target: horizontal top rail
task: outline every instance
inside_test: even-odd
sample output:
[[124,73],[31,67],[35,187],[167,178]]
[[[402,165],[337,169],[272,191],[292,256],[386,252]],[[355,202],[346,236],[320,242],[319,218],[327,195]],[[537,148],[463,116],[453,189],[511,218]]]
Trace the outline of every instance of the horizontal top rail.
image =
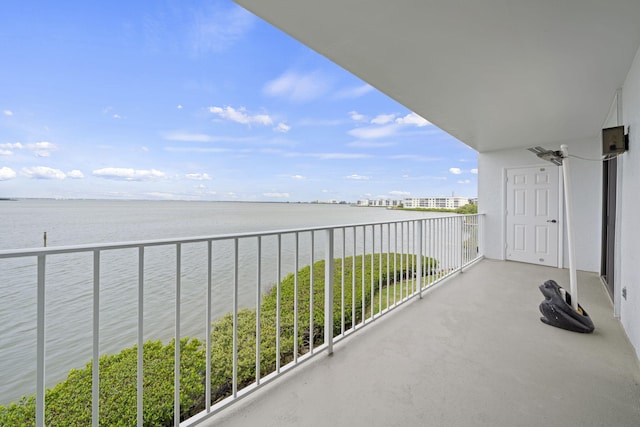
[[26,257],[42,255],[48,255],[109,250],[180,244],[185,244],[240,238],[260,237],[293,233],[341,229],[346,228],[402,223],[417,221],[428,221],[455,216],[474,217],[481,216],[484,214],[453,214],[446,216],[375,222],[344,224],[303,228],[285,229],[254,232],[245,232],[183,238],[172,238],[96,244],[86,244],[51,247],[14,249],[0,250],[0,259]]

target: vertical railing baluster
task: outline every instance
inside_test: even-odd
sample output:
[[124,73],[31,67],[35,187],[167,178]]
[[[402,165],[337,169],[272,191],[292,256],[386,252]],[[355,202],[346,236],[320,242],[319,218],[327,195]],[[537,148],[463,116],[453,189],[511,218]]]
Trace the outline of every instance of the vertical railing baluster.
[[206,362],[205,373],[205,409],[208,414],[211,409],[211,354],[212,344],[211,340],[212,326],[212,302],[213,260],[213,242],[209,239],[207,242],[207,286],[206,307],[205,330],[206,337],[205,342],[205,358]]
[[100,293],[99,289],[100,285],[100,250],[94,250],[93,255],[93,326],[92,365],[92,426],[97,427],[99,424],[99,373],[100,369],[99,352],[99,314],[100,308],[99,297]]
[[174,360],[174,423],[175,427],[179,427],[180,419],[180,353],[181,349],[180,342],[180,319],[181,315],[180,311],[181,291],[181,262],[182,244],[178,243],[176,246],[176,290],[175,313],[175,337]]
[[299,267],[299,235],[296,231],[295,235],[294,260],[294,333],[293,342],[294,362],[297,363],[298,359],[298,292],[298,281],[299,277],[298,273]]
[[351,314],[352,322],[352,331],[355,331],[356,323],[356,270],[357,248],[357,238],[356,227],[352,227],[353,240],[352,261],[352,273],[351,271],[352,279],[352,292],[351,296],[352,304],[352,310]]
[[445,276],[448,276],[451,268],[450,255],[450,247],[449,240],[451,236],[449,228],[450,222],[449,218],[444,218],[444,234],[443,239],[445,254],[446,268],[446,272]]
[[394,273],[393,274],[393,290],[394,288],[393,296],[394,306],[397,305],[397,281],[398,271],[397,267],[398,255],[398,225],[397,221],[394,225],[394,250],[393,269]]
[[427,274],[426,287],[430,286],[433,280],[433,264],[432,241],[432,225],[433,221],[430,219],[426,219],[426,228],[425,232],[426,236],[426,241],[427,249],[426,247],[427,265]]
[[465,261],[464,250],[465,252],[464,237],[464,216],[460,216],[459,218],[458,216],[459,226],[459,233],[460,253],[459,251],[460,257],[460,267],[459,265],[460,272],[463,272],[463,269]]
[[144,331],[144,250],[145,250],[144,246],[138,246],[138,294],[137,309],[138,313],[137,336],[137,379],[136,389],[137,395],[136,399],[137,405],[137,427],[143,427],[143,371],[144,339],[143,335]]
[[375,279],[374,268],[375,260],[374,262],[375,256],[375,246],[376,242],[375,233],[375,225],[371,225],[372,243],[371,257],[370,276],[370,308],[371,320],[374,320],[375,316],[374,310],[375,300],[375,292],[374,287]]
[[436,280],[439,280],[442,275],[442,264],[444,260],[442,259],[441,246],[442,243],[441,236],[442,227],[440,218],[435,218],[433,221],[434,230],[433,236],[433,240],[434,252],[437,264],[436,267],[436,271],[437,275]]
[[276,372],[280,374],[281,354],[281,338],[280,334],[281,328],[280,329],[281,315],[281,246],[281,234],[277,234],[276,263]]
[[344,335],[345,331],[345,273],[346,251],[346,231],[344,227],[342,229],[342,251],[341,274],[341,335],[345,336]]
[[327,229],[325,236],[325,281],[324,289],[325,293],[324,316],[324,337],[328,352],[329,355],[333,354],[333,317],[334,319],[333,299],[334,289],[333,291],[334,279],[333,269],[334,263],[334,229]]
[[404,301],[404,291],[403,287],[404,281],[404,222],[401,222],[400,225],[400,284],[399,282],[400,288],[400,301]]
[[261,301],[262,297],[261,284],[261,280],[262,240],[262,236],[257,236],[257,250],[256,295],[256,350],[255,355],[256,361],[255,365],[256,375],[256,384],[259,385],[261,380]]
[[[383,247],[383,228],[381,223],[380,225],[380,234],[379,238],[380,244],[379,256],[378,269],[378,302],[379,300],[378,314],[382,314],[382,280],[383,276],[382,271]],[[375,231],[375,225],[374,228]]]
[[391,226],[388,222],[387,227],[387,231],[386,262],[387,266],[386,273],[386,307],[388,311],[390,307],[390,263],[391,241]]
[[40,427],[44,427],[45,421],[45,275],[46,255],[38,255],[37,260],[37,337],[36,384],[36,426]]
[[442,249],[441,247],[443,262],[443,277],[446,277],[448,274],[449,265],[448,254],[448,244],[447,240],[448,236],[448,218],[441,218],[441,243]]
[[311,231],[310,234],[310,284],[309,283],[310,289],[310,311],[309,328],[310,326],[309,335],[309,353],[313,355],[314,343],[314,259],[315,261],[314,252],[315,240],[313,231]]
[[416,230],[418,246],[417,251],[417,262],[416,267],[417,283],[419,298],[422,299],[422,275],[423,267],[422,269],[423,259],[423,249],[422,226],[423,220],[418,220],[416,224],[418,229]]
[[365,322],[366,310],[365,304],[366,286],[366,281],[365,279],[366,275],[366,226],[363,226],[362,229],[363,241],[362,264],[361,268],[362,278],[361,283],[362,281],[361,300],[361,315],[362,323],[364,326]]
[[232,394],[234,399],[237,398],[238,390],[238,315],[238,311],[239,269],[238,262],[239,264],[239,238],[234,238],[233,263],[233,309],[232,313],[233,319],[232,366]]
[[411,238],[411,244],[412,248],[411,252],[412,274],[414,278],[412,288],[412,295],[415,296],[418,292],[418,276],[417,278],[418,253],[417,249],[418,245],[417,241],[418,237],[418,225],[417,227],[418,221],[412,221],[411,224],[412,229]]
[[451,217],[451,232],[452,236],[451,245],[451,254],[453,266],[452,273],[458,271],[458,255],[457,244],[459,241],[457,222],[457,217]]

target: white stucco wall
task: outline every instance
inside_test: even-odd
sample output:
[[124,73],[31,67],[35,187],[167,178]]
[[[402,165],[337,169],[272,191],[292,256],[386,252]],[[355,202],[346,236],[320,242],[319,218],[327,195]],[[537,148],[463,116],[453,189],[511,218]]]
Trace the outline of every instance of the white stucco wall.
[[[601,210],[602,183],[601,172],[602,168],[601,163],[576,159],[570,159],[571,176],[573,189],[576,269],[595,272],[600,270]],[[478,195],[479,201],[479,212],[486,214],[485,253],[488,258],[503,259],[504,235],[504,189],[503,172],[504,168],[535,166],[555,167],[552,164],[541,160],[524,148],[491,152],[479,153],[478,161],[479,177]],[[566,142],[570,154],[593,159],[601,157],[601,144],[598,137],[592,140],[574,141]],[[568,249],[565,227],[564,246],[564,266],[568,268]],[[559,141],[556,146],[544,146],[544,148],[558,150],[561,144]]]
[[[623,123],[629,132],[629,151],[619,157],[619,190],[618,207],[620,215],[618,216],[619,242],[616,246],[617,251],[616,258],[620,273],[616,278],[617,299],[620,306],[620,319],[630,339],[636,350],[636,354],[640,357],[640,250],[638,246],[640,239],[640,82],[640,51],[639,49],[623,87],[622,96]],[[622,288],[627,290],[627,299],[621,298]]]

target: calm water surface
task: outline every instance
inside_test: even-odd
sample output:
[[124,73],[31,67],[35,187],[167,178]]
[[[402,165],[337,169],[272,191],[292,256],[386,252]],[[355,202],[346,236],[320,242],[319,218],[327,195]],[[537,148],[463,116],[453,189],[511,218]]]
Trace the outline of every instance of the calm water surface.
[[[342,205],[163,201],[19,200],[0,202],[0,250],[43,247],[43,232],[47,232],[47,246],[60,246],[202,236],[419,218],[441,214],[394,211],[381,208],[361,208]],[[82,368],[91,358],[92,328],[92,254],[50,256],[47,263],[46,314],[46,377],[49,388],[64,379],[71,368]],[[36,273],[35,260],[27,259],[0,260],[0,406],[35,392],[35,369]],[[137,249],[103,253],[101,258],[100,325],[100,354],[117,352],[136,343],[137,301]],[[166,261],[175,256],[171,247],[147,248],[145,255],[145,339],[170,340],[174,332],[175,261]],[[206,243],[185,245],[183,253],[181,335],[204,337],[206,285]],[[220,269],[214,280],[214,318],[231,310],[232,293],[230,272]],[[255,305],[255,262],[240,260],[240,305],[247,306]],[[263,280],[266,288],[276,282],[272,250],[267,259]],[[230,249],[222,244],[214,250],[214,263],[228,266]],[[283,250],[290,252],[292,243],[283,237]],[[265,253],[276,243],[265,238]],[[292,265],[284,265],[284,273],[292,271]]]

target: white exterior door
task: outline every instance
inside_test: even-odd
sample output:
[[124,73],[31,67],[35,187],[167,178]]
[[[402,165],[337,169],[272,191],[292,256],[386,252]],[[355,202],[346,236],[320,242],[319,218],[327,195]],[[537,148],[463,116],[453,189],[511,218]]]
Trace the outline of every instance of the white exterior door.
[[551,166],[507,169],[506,198],[506,259],[517,261],[558,267],[559,212],[559,167]]

